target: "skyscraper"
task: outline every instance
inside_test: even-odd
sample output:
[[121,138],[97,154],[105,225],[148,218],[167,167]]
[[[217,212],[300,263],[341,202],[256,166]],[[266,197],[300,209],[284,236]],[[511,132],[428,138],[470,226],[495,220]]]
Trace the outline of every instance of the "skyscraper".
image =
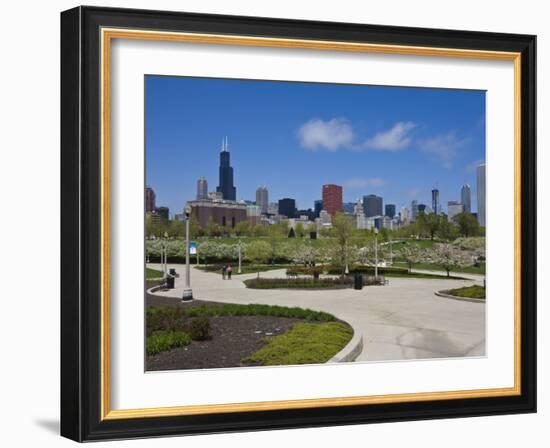
[[267,188],[265,186],[261,187],[258,187],[256,191],[256,203],[260,208],[262,214],[267,214],[268,212],[268,192]]
[[426,211],[427,206],[424,204],[418,204],[418,213],[425,213]]
[[233,169],[230,165],[230,153],[228,150],[228,146],[227,137],[222,141],[222,145],[220,155],[219,178],[219,184],[216,190],[222,193],[223,199],[234,201],[236,200],[236,189],[233,182]]
[[411,217],[412,221],[416,221],[416,220],[418,216],[418,202],[417,200],[413,200],[411,203]]
[[394,204],[386,204],[385,207],[385,216],[389,217],[390,218],[394,218],[396,214],[396,205]]
[[288,198],[283,198],[278,201],[278,214],[281,215],[285,216],[289,218],[295,218],[296,212],[296,204],[294,199]]
[[327,211],[332,217],[338,212],[343,212],[343,191],[341,186],[332,184],[326,184],[328,185],[323,185],[322,190],[323,209]]
[[383,212],[383,198],[376,195],[372,194],[363,197],[363,204],[364,212],[366,217],[382,216]]
[[478,211],[477,216],[479,224],[484,227],[486,226],[486,208],[485,210],[486,202],[486,184],[485,180],[486,170],[486,164],[482,164],[477,167],[477,209]]
[[461,203],[463,204],[465,213],[471,213],[471,190],[469,184],[465,183],[462,187],[461,192]]
[[448,201],[448,221],[452,221],[455,216],[463,212],[464,212],[464,204],[460,203],[456,201]]
[[207,181],[204,177],[200,177],[197,182],[197,194],[196,198],[197,200],[206,199],[208,198],[208,185]]
[[432,209],[433,213],[437,215],[441,213],[439,198],[439,189],[435,188],[431,190],[432,196]]
[[157,208],[157,212],[159,216],[160,216],[162,220],[167,221],[169,220],[169,208],[164,206],[162,206]]
[[150,187],[146,187],[145,192],[145,211],[148,212],[155,212],[156,210],[156,196],[154,190]]
[[315,200],[314,203],[314,210],[315,218],[318,218],[320,214],[320,213],[323,209],[323,201],[321,200]]

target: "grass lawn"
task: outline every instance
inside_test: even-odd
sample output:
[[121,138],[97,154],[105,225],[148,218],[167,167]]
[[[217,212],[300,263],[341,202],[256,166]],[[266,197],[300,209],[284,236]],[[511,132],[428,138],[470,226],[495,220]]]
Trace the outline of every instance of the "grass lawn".
[[243,360],[244,363],[267,366],[274,365],[287,365],[325,363],[346,346],[353,336],[353,331],[350,326],[339,322],[330,322],[321,324],[301,323],[296,323],[290,331],[282,335],[266,338],[266,345],[257,352]]
[[[254,265],[244,264],[241,266],[242,274],[248,274],[252,273],[263,272],[280,269],[286,269],[292,267],[289,265],[280,265],[276,264],[272,265],[271,264],[265,265]],[[221,267],[222,263],[217,264],[203,265],[195,266],[198,269],[208,272],[218,272],[221,276]],[[238,275],[238,265],[231,264],[233,270],[232,275]]]
[[163,277],[163,273],[160,271],[154,269],[148,268],[146,268],[146,278],[147,280],[154,279],[162,278]]
[[445,293],[456,296],[461,297],[468,298],[485,299],[485,288],[477,285],[472,285],[474,286],[465,287],[444,291]]

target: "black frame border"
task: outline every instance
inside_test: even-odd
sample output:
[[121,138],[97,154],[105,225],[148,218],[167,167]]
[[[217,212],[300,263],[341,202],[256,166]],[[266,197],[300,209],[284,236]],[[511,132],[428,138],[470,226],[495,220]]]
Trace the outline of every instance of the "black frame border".
[[[536,163],[536,36],[525,35],[326,22],[94,7],[78,7],[61,13],[61,342],[61,436],[80,441],[292,428],[536,412]],[[101,220],[100,148],[101,62],[100,31],[102,27],[282,38],[322,40],[512,52],[521,53],[521,379],[521,395],[515,396],[316,408],[114,420],[101,420],[100,334],[101,330],[101,261],[100,242]]]

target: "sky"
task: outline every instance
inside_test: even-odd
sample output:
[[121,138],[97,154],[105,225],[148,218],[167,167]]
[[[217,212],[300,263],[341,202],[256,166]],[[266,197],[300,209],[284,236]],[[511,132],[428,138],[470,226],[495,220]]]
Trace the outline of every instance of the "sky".
[[296,199],[298,209],[313,208],[313,201],[321,198],[322,184],[343,185],[344,202],[354,202],[364,195],[375,194],[383,197],[384,204],[396,204],[398,210],[403,206],[410,208],[413,199],[431,206],[431,188],[438,187],[444,212],[450,199],[460,201],[460,188],[467,182],[472,189],[472,211],[477,211],[475,167],[485,159],[485,91],[270,81],[238,80],[146,75],[145,80],[145,106],[146,184],[155,190],[158,206],[169,206],[171,214],[181,213],[187,201],[195,198],[197,178],[203,176],[208,180],[208,191],[215,191],[218,181],[219,154],[223,138],[227,136],[238,199],[255,200],[256,187],[267,185],[270,203],[287,196]]

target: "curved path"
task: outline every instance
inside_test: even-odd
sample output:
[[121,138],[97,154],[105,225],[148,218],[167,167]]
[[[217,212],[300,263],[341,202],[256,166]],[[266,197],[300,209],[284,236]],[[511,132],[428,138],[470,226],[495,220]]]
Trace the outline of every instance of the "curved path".
[[[473,281],[461,280],[389,278],[389,285],[366,287],[359,291],[351,289],[329,290],[258,290],[245,288],[242,280],[254,277],[258,274],[233,275],[233,280],[223,280],[219,273],[209,273],[193,268],[191,272],[191,283],[194,298],[219,302],[245,304],[251,303],[299,307],[328,312],[352,325],[356,333],[362,334],[364,347],[356,361],[375,361],[470,356],[483,356],[485,352],[485,304],[464,302],[437,297],[434,291],[471,285]],[[154,294],[172,297],[177,301],[182,295],[184,283],[185,265],[169,265],[169,269],[174,267],[179,275],[175,283],[175,289]],[[285,277],[284,269],[260,273],[261,277]],[[147,265],[158,270],[158,265]]]

